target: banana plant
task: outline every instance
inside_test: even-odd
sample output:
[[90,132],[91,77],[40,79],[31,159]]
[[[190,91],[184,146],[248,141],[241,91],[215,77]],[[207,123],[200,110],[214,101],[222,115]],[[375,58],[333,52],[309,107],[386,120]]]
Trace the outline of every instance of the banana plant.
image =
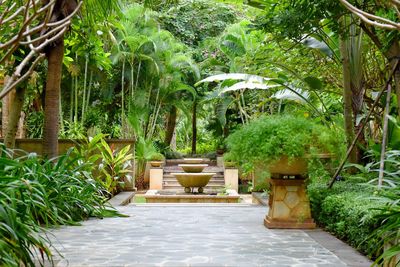
[[[309,98],[309,94],[295,87],[284,79],[263,77],[256,75],[241,73],[225,73],[211,76],[204,79],[195,84],[195,87],[203,83],[231,81],[237,81],[230,85],[225,87],[221,86],[217,93],[220,96],[225,93],[233,91],[243,90],[250,89],[265,90],[269,90],[273,88],[281,87],[285,88],[279,94],[274,94],[282,99],[283,99],[286,94],[287,99],[293,99],[295,95],[296,98],[301,100],[312,108],[317,114],[322,115],[318,108],[313,104]],[[320,81],[316,78],[313,79],[309,78],[308,81],[310,86],[316,86],[316,81]]]

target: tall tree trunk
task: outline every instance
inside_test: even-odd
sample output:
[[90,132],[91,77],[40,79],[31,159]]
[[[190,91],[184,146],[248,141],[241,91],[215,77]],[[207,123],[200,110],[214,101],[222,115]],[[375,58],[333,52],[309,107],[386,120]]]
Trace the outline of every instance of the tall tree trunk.
[[19,121],[20,119],[24,101],[25,93],[25,88],[17,88],[13,90],[13,92],[9,94],[9,97],[8,101],[10,101],[9,112],[7,127],[4,137],[4,144],[5,144],[7,148],[14,148],[15,146],[16,133],[18,128]]
[[176,132],[175,130],[173,133],[172,139],[170,145],[170,147],[172,151],[176,151],[177,147]]
[[194,101],[193,106],[192,123],[192,154],[196,154],[196,150],[197,136],[197,101]]
[[43,155],[52,158],[58,156],[58,142],[59,120],[59,101],[61,81],[64,50],[64,41],[62,36],[59,41],[53,46],[49,46],[47,53],[48,67],[45,92],[44,126],[43,135]]
[[[364,66],[363,53],[363,33],[355,23],[351,23],[349,27],[349,36],[348,40],[349,42],[348,49],[350,65],[351,86],[351,90],[353,119],[353,134],[358,133],[361,126],[361,123],[358,122],[358,117],[362,112],[362,106],[363,108],[365,90],[364,81],[363,64]],[[355,147],[356,161],[358,163],[360,163],[363,157],[363,153],[367,145],[365,138],[364,131],[362,131],[358,139],[358,146]],[[352,17],[352,21],[354,22],[354,17]]]
[[[6,136],[8,121],[9,121],[8,116],[9,118],[10,102],[10,96],[16,92],[13,90],[2,99],[2,110],[1,108],[2,116],[2,124],[1,135],[4,139],[5,134]],[[6,76],[4,79],[3,84],[6,84],[7,82],[8,77]]]
[[[399,42],[397,38],[395,38],[392,42],[388,49],[384,54],[385,56],[388,60],[390,64],[390,69],[394,69],[393,68],[397,61],[396,61],[400,56],[400,47]],[[400,70],[398,67],[395,71],[394,76],[394,87],[397,100],[397,104],[398,106],[397,109],[399,118],[400,116]]]
[[172,106],[172,107],[169,114],[168,113],[168,118],[166,127],[165,144],[169,146],[171,143],[174,133],[176,125],[177,113],[177,108],[174,106]]
[[[351,86],[350,69],[349,54],[347,48],[347,44],[348,40],[346,36],[342,33],[340,36],[340,50],[342,59],[343,79],[343,91],[344,113],[344,125],[348,149],[354,137],[352,106],[352,93]],[[357,163],[357,154],[354,148],[349,157],[349,162],[353,163]]]
[[124,93],[125,87],[125,59],[123,59],[122,68],[121,85],[121,113],[122,123],[125,123],[123,122],[125,115],[125,97]]
[[15,92],[11,91],[10,93],[5,96],[2,100],[2,138],[3,136],[3,139],[6,134],[8,125],[9,118],[10,100],[10,96]]
[[20,113],[20,118],[18,122],[17,130],[16,134],[16,138],[25,138],[26,134],[25,123],[26,114],[23,112]]
[[[400,46],[398,38],[394,38],[389,45],[385,45],[380,39],[374,28],[364,23],[359,24],[363,30],[370,38],[373,42],[382,52],[387,59],[390,64],[390,69],[393,69],[394,65],[398,61],[394,60],[400,58]],[[398,115],[400,118],[400,69],[397,69],[394,74],[394,84],[398,107]]]
[[[393,69],[397,61],[396,61],[400,56],[400,47],[399,42],[397,38],[394,38],[394,39],[388,49],[384,53],[385,56],[388,60],[390,64],[391,69]],[[397,109],[399,118],[400,116],[400,70],[398,67],[395,71],[394,76],[394,87],[397,100],[397,104],[398,106]]]

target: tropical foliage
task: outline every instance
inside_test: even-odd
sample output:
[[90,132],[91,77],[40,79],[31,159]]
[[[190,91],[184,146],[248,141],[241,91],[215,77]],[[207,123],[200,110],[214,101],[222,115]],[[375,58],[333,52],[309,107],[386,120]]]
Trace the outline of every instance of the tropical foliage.
[[105,190],[105,194],[112,196],[121,191],[125,184],[125,182],[133,183],[133,168],[132,163],[133,159],[132,149],[130,145],[128,145],[119,149],[116,149],[114,144],[110,146],[106,141],[104,134],[99,134],[90,138],[84,142],[76,145],[71,152],[72,157],[80,160],[78,160],[84,167],[86,163],[85,171],[89,176],[94,178]]
[[[210,157],[227,150],[226,160],[235,161],[244,177],[250,173],[241,171],[261,159],[274,159],[285,152],[290,156],[300,156],[315,150],[329,151],[336,155],[336,161],[310,160],[310,192],[314,215],[318,223],[377,259],[379,264],[398,253],[399,212],[398,207],[398,184],[400,92],[398,5],[395,1],[349,1],[343,0],[277,1],[261,0],[237,1],[186,0],[128,1],[51,1],[38,12],[36,3],[44,3],[48,1],[16,1],[4,0],[0,6],[0,80],[5,88],[0,94],[2,98],[2,136],[7,147],[15,147],[15,137],[44,138],[44,153],[52,158],[57,155],[57,137],[86,140],[65,156],[49,161],[32,154],[20,154],[3,149],[1,208],[3,230],[8,239],[2,239],[0,252],[5,265],[17,264],[17,258],[30,265],[29,246],[36,246],[47,255],[46,241],[35,234],[42,230],[39,225],[69,223],[104,212],[103,200],[121,190],[124,182],[135,182],[138,187],[145,188],[146,161],[164,156],[178,158],[185,154],[201,153]],[[125,138],[135,140],[135,147],[116,149],[107,143],[107,138]],[[338,166],[339,161],[351,163],[342,171]],[[52,187],[66,191],[55,196]],[[330,181],[334,189],[325,189],[325,184]],[[265,176],[256,172],[262,179],[261,184],[266,185]],[[335,170],[341,173],[339,177],[330,177]],[[18,78],[16,88],[9,84]],[[56,3],[66,8],[53,8]],[[80,200],[77,192],[85,192]],[[24,23],[24,15],[31,18]],[[21,197],[30,199],[26,204]],[[378,245],[371,246],[368,239]]]
[[283,156],[287,156],[291,160],[297,157],[304,157],[313,153],[331,153],[340,151],[340,146],[343,142],[338,134],[326,127],[319,125],[304,117],[289,115],[264,116],[254,120],[232,134],[226,139],[229,152],[229,159],[249,165],[253,165],[257,163],[269,163]]
[[87,161],[82,162],[83,158],[72,156],[72,151],[58,158],[56,163],[52,160],[46,160],[33,153],[26,153],[19,150],[11,151],[2,146],[0,161],[0,234],[0,264],[6,266],[19,266],[23,264],[27,266],[36,266],[35,260],[42,261],[46,259],[51,260],[53,255],[49,247],[49,239],[42,233],[45,231],[44,227],[67,224],[75,224],[91,216],[102,217],[118,214],[105,204],[106,199],[105,190],[93,177],[87,170],[93,168],[93,164]]

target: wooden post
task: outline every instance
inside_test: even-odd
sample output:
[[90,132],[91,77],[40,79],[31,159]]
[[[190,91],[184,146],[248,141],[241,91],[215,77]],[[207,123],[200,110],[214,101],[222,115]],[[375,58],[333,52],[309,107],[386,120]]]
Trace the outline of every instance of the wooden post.
[[389,85],[388,87],[386,101],[386,107],[384,112],[383,123],[382,145],[381,149],[380,164],[379,174],[378,183],[378,189],[380,190],[382,186],[384,170],[386,146],[387,141],[388,121],[388,117],[390,108],[391,92],[391,86]]

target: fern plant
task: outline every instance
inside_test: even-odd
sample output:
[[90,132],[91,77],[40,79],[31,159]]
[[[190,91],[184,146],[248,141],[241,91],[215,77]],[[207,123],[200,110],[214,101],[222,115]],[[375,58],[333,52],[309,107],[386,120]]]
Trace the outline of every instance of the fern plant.
[[258,162],[268,163],[277,160],[282,156],[286,156],[292,159],[316,152],[337,152],[344,143],[340,135],[326,127],[316,124],[311,120],[304,117],[289,115],[275,115],[273,116],[265,116],[255,120],[244,126],[232,134],[227,139],[227,144],[229,152],[228,156],[230,160],[238,162],[244,165],[248,165],[252,166]]
[[[51,160],[43,159],[36,154],[19,151],[10,151],[1,146],[0,152],[0,266],[36,266],[35,259],[41,261],[47,259],[51,261],[53,255],[49,247],[50,242],[44,233],[46,226],[69,224],[75,225],[80,221],[91,216],[103,217],[117,214],[114,210],[106,205],[105,189],[99,184],[87,170],[94,168],[94,164],[84,161],[70,150],[67,154]],[[15,158],[11,155],[20,155]]]

